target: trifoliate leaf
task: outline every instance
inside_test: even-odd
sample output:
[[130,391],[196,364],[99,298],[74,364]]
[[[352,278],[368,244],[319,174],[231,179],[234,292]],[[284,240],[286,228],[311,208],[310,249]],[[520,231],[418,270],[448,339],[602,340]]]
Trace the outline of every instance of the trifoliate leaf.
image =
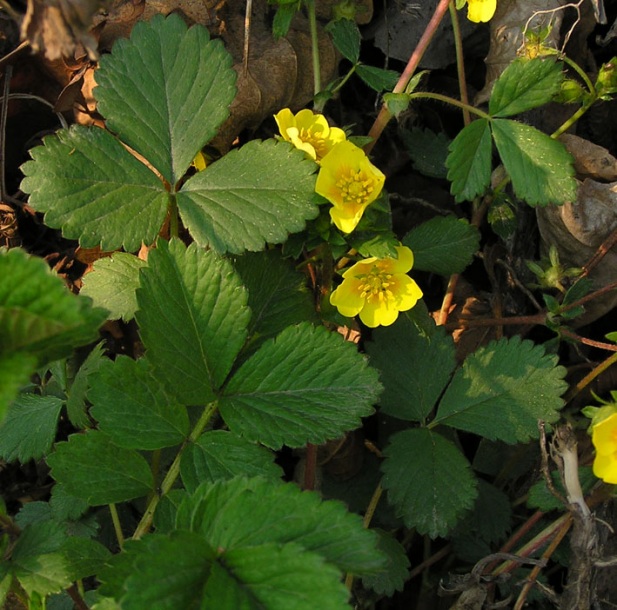
[[538,419],[551,423],[557,421],[563,401],[560,397],[568,386],[563,380],[565,369],[557,364],[557,357],[546,355],[543,347],[534,345],[531,341],[521,341],[518,336],[493,342],[467,357],[461,368],[456,372],[441,401],[433,424],[442,424],[471,432],[492,440],[498,439],[508,443],[522,442],[538,437]]
[[551,59],[541,58],[530,59],[520,58],[509,64],[494,84],[489,103],[489,113],[495,117],[505,117],[521,113],[543,105],[549,103],[560,90],[563,79],[562,64]]
[[68,493],[87,501],[90,506],[94,506],[125,501],[144,496],[153,491],[154,485],[151,469],[145,459],[136,451],[119,447],[112,442],[109,436],[99,431],[90,431],[85,433],[71,435],[68,442],[57,443],[55,452],[48,457],[47,461],[51,469],[51,474],[54,479],[63,485]]
[[334,45],[344,58],[355,64],[359,59],[361,36],[359,29],[355,21],[348,19],[338,19],[329,23],[325,29],[331,35]]
[[231,430],[249,439],[273,448],[279,448],[284,444],[293,447],[299,447],[309,442],[317,444],[336,438],[360,425],[360,418],[372,414],[372,406],[381,389],[376,371],[368,367],[365,358],[358,353],[354,345],[345,341],[340,335],[304,323],[286,329],[275,339],[267,342],[236,371],[225,388],[219,402],[221,415]]
[[[267,339],[275,336],[287,327],[308,320],[317,320],[312,296],[306,288],[306,277],[295,271],[288,261],[284,260],[276,250],[270,250],[265,252],[244,254],[233,261],[234,266],[248,292],[248,302],[252,315],[248,330],[249,340],[248,351],[252,352]],[[246,346],[243,355],[247,351]]]
[[211,251],[207,252],[193,244],[187,248],[180,240],[174,239],[168,243],[160,239],[157,248],[149,253],[148,267],[141,271],[141,286],[136,293],[140,309],[136,315],[142,339],[146,347],[148,360],[152,363],[156,375],[164,382],[169,393],[182,403],[188,405],[203,405],[213,400],[215,391],[223,382],[245,340],[250,311],[247,306],[247,294],[231,265]]
[[214,482],[233,478],[237,476],[260,476],[276,480],[281,479],[283,472],[281,468],[274,463],[274,455],[270,450],[245,440],[230,432],[222,430],[213,430],[202,434],[196,442],[189,445],[183,454],[180,469],[185,488],[191,493],[203,482]]
[[97,73],[95,95],[99,102],[98,109],[105,116],[107,127],[151,163],[173,187],[183,175],[198,151],[214,137],[218,128],[229,115],[229,107],[235,96],[236,73],[232,68],[232,59],[220,40],[213,41],[204,27],[195,25],[189,29],[179,15],[171,14],[167,18],[157,15],[148,22],[139,21],[132,30],[130,39],[117,39],[111,54],[102,56]]
[[136,361],[124,356],[118,356],[115,361],[105,360],[91,379],[91,386],[88,396],[93,405],[91,412],[94,418],[98,420],[99,429],[108,434],[115,444],[121,447],[145,450],[154,450],[181,444],[188,434],[189,422],[186,408],[169,397],[161,383],[152,373],[146,357]]
[[415,527],[420,534],[427,534],[431,537],[446,536],[468,509],[472,506],[477,494],[477,483],[466,459],[454,444],[440,435],[425,428],[406,430],[393,435],[389,444],[384,451],[385,459],[382,465],[384,476],[382,484],[388,493],[388,499],[409,528]]
[[151,243],[160,230],[166,215],[169,198],[160,179],[147,167],[126,150],[111,134],[100,128],[75,125],[68,130],[61,130],[55,135],[44,138],[43,145],[30,150],[32,158],[21,167],[25,177],[20,187],[23,191],[30,194],[29,205],[39,212],[45,212],[45,223],[52,228],[61,228],[64,236],[71,239],[78,239],[81,246],[88,248],[100,245],[103,250],[115,250],[123,247],[128,251],[136,251],[143,242]]
[[380,379],[384,386],[384,391],[380,400],[380,411],[400,419],[423,422],[430,414],[456,366],[454,347],[451,337],[441,328],[436,328],[431,319],[432,331],[430,335],[421,334],[418,329],[407,316],[401,316],[392,326],[378,328],[373,333],[373,341],[367,344],[366,348],[370,358],[370,363],[380,371]]
[[435,133],[427,129],[414,128],[410,130],[403,129],[401,132],[402,139],[408,153],[412,161],[413,167],[422,174],[429,177],[444,179],[447,177],[447,172],[446,161],[448,154],[448,148],[451,141],[443,132]]
[[62,400],[54,396],[43,396],[32,394],[22,394],[11,405],[5,419],[0,426],[0,457],[8,462],[18,460],[23,463],[31,459],[38,459],[48,452],[55,438],[58,418],[63,404]]
[[362,579],[363,586],[371,589],[380,595],[391,596],[397,591],[402,591],[405,583],[409,576],[409,571],[410,563],[404,548],[392,535],[385,531],[381,530],[375,530],[379,536],[379,549],[387,556],[387,563],[384,569],[375,574],[364,576]]
[[241,253],[246,250],[257,251],[264,249],[265,243],[283,243],[289,234],[303,230],[306,220],[317,217],[318,209],[314,203],[315,163],[305,158],[303,153],[286,142],[253,140],[241,148],[230,152],[205,170],[189,178],[177,195],[178,208],[184,224],[198,244],[211,247],[219,252]]
[[414,256],[414,269],[426,271],[446,276],[457,273],[461,273],[472,261],[475,253],[479,247],[480,235],[478,229],[463,219],[458,219],[452,215],[443,217],[435,217],[414,228],[403,238],[402,243],[412,249]]
[[348,512],[343,504],[337,501],[322,501],[318,494],[311,492],[302,492],[296,485],[258,478],[236,478],[228,481],[201,485],[194,494],[186,498],[178,510],[176,527],[200,534],[213,548],[236,549],[270,543],[284,544],[295,543],[307,550],[321,555],[327,562],[343,570],[359,573],[369,573],[379,570],[384,564],[384,556],[376,549],[377,541],[375,533],[365,529],[359,516]]
[[576,201],[577,184],[574,178],[573,160],[561,142],[553,139],[529,125],[505,119],[496,119],[491,123],[494,141],[505,168],[511,179],[515,194],[532,206],[545,206],[551,204],[562,204],[568,201]]
[[378,92],[387,91],[392,91],[400,77],[399,73],[395,71],[362,64],[356,65],[356,73],[369,87]]
[[451,183],[451,191],[457,202],[472,200],[477,196],[482,195],[490,184],[492,145],[489,124],[486,119],[478,119],[466,126],[450,144],[446,165],[449,171],[447,176]]
[[94,263],[92,271],[83,277],[83,284],[80,294],[90,297],[95,305],[107,309],[109,313],[109,319],[113,320],[122,318],[125,322],[131,320],[134,316],[137,306],[135,293],[139,285],[139,270],[146,266],[146,262],[131,254],[119,252],[114,252],[112,256],[99,259]]

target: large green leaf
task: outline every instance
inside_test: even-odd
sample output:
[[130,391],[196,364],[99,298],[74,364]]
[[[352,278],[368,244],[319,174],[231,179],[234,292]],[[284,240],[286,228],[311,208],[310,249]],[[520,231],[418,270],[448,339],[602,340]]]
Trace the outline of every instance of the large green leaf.
[[98,421],[100,430],[108,434],[115,444],[121,447],[148,450],[154,450],[179,444],[187,437],[189,426],[188,414],[185,407],[172,400],[164,390],[161,383],[152,373],[148,362],[145,358],[135,361],[125,356],[118,356],[115,361],[105,360],[91,379],[91,386],[88,396],[93,405],[91,412]]
[[43,138],[44,145],[30,150],[32,158],[21,167],[25,177],[20,187],[23,191],[30,194],[29,203],[36,211],[45,212],[45,223],[50,227],[62,229],[64,236],[78,240],[83,247],[101,246],[105,250],[114,250],[123,247],[128,251],[138,250],[142,242],[152,242],[160,230],[166,214],[169,198],[160,179],[121,145],[111,134],[100,128],[75,125],[68,130],[61,130],[56,135]]
[[568,201],[576,201],[577,184],[574,178],[573,160],[561,142],[553,139],[529,125],[506,119],[496,119],[491,122],[494,141],[504,166],[512,181],[513,188],[517,196],[532,206],[545,206],[551,204],[562,204]]
[[472,261],[475,253],[479,247],[480,236],[479,231],[465,220],[450,216],[432,218],[414,228],[403,238],[402,243],[411,248],[414,254],[414,268],[446,276],[457,273],[461,273]]
[[148,267],[141,271],[141,288],[136,292],[140,309],[136,315],[142,339],[147,349],[147,354],[156,374],[166,385],[169,392],[184,404],[206,404],[214,398],[214,393],[224,381],[245,339],[251,311],[247,308],[247,294],[231,265],[211,251],[206,252],[194,244],[187,248],[180,240],[175,239],[168,243],[160,239],[157,248],[149,253]]
[[425,428],[407,430],[395,434],[384,451],[385,459],[382,465],[384,476],[382,485],[388,492],[388,498],[409,528],[415,527],[420,534],[427,534],[433,538],[446,535],[455,525],[465,511],[471,508],[477,494],[476,487],[477,483],[466,459],[454,444],[440,435]]
[[377,328],[373,334],[373,341],[367,344],[366,348],[372,365],[379,369],[384,391],[380,400],[380,410],[399,419],[423,422],[431,412],[449,379],[456,365],[454,347],[451,337],[441,328],[436,327],[430,319],[433,328],[430,334],[422,333],[418,328],[406,315],[402,315],[393,326]]
[[4,353],[0,349],[0,422],[2,422],[11,402],[15,397],[21,387],[27,383],[30,376],[36,368],[37,360],[33,355],[24,352]]
[[185,488],[191,493],[203,482],[214,482],[233,478],[237,476],[260,476],[276,480],[282,477],[283,471],[274,461],[274,453],[267,449],[244,439],[231,432],[220,430],[213,430],[202,434],[196,442],[189,445],[183,454],[180,469]]
[[410,564],[405,547],[400,543],[388,532],[381,530],[375,530],[379,537],[379,550],[384,553],[387,559],[384,569],[375,574],[366,575],[362,579],[363,586],[371,589],[381,595],[391,596],[397,591],[402,591],[406,582],[409,577],[409,570]]
[[31,459],[39,459],[50,449],[56,434],[57,422],[64,401],[54,396],[43,396],[32,394],[21,394],[9,408],[5,421],[0,426],[0,457],[8,462],[18,460],[24,463]]
[[505,117],[524,112],[550,102],[559,91],[564,77],[561,64],[553,59],[540,58],[532,59],[520,58],[509,64],[494,84],[489,103],[489,113],[495,117]]
[[109,319],[121,319],[128,321],[133,318],[137,308],[136,291],[139,285],[139,270],[146,266],[146,262],[131,254],[116,251],[112,256],[99,259],[94,264],[91,272],[83,276],[83,284],[80,294],[90,297],[96,306],[104,307],[109,313]]
[[173,14],[166,18],[158,14],[148,22],[138,22],[133,29],[130,39],[117,39],[111,54],[102,57],[96,76],[97,86],[94,93],[99,102],[99,110],[107,119],[107,127],[148,160],[171,185],[175,185],[187,170],[196,153],[214,137],[218,128],[229,115],[229,107],[235,96],[236,73],[232,68],[232,59],[220,40],[212,41],[205,27],[195,25],[189,29],[178,15]]
[[51,469],[52,477],[64,486],[68,493],[87,501],[89,505],[94,506],[131,500],[151,493],[154,488],[152,473],[146,460],[136,451],[119,447],[112,442],[109,436],[99,431],[90,431],[85,433],[71,435],[68,442],[57,443],[55,452],[48,457],[47,461]]
[[220,412],[231,430],[251,440],[260,442],[272,448],[278,448],[285,444],[292,447],[302,446],[308,442],[319,443],[339,437],[345,432],[360,426],[360,418],[372,414],[372,406],[381,388],[375,370],[368,367],[366,361],[353,344],[344,341],[340,335],[326,331],[323,327],[314,328],[308,322],[286,329],[275,339],[267,342],[236,371],[225,388],[220,399]]
[[298,232],[304,228],[306,220],[315,218],[318,213],[314,191],[316,164],[306,159],[302,153],[286,142],[252,140],[240,149],[232,151],[203,171],[196,174],[185,183],[177,196],[178,206],[183,222],[195,240],[202,246],[210,246],[220,252],[240,253],[246,250],[257,251],[263,249],[265,243],[280,243],[286,240],[289,233]]
[[467,357],[463,365],[456,373],[441,400],[436,417],[431,425],[442,424],[471,432],[492,440],[498,439],[508,443],[523,442],[539,436],[537,421],[555,422],[559,417],[559,409],[564,405],[560,396],[568,386],[564,381],[565,369],[557,364],[557,356],[546,355],[544,349],[528,341],[521,341],[519,337],[493,342]]
[[93,309],[89,300],[72,295],[61,280],[53,273],[42,259],[30,257],[22,249],[16,248],[0,253],[0,354],[13,353],[23,350],[36,357],[40,365],[69,355],[74,348],[87,343],[95,338],[99,326],[105,319],[104,310]]
[[482,195],[490,184],[492,144],[488,120],[484,119],[478,119],[466,126],[451,143],[449,147],[450,152],[446,160],[446,165],[448,169],[448,178],[451,182],[451,191],[457,202],[472,200],[478,195]]
[[195,493],[185,499],[178,510],[175,527],[198,533],[214,548],[233,549],[257,546],[268,543],[288,544],[297,543],[307,550],[319,554],[329,563],[343,570],[359,573],[375,572],[384,565],[384,557],[377,549],[377,538],[374,532],[365,529],[359,516],[347,511],[344,505],[337,501],[322,501],[318,493],[302,492],[296,485],[258,478],[236,478],[232,480],[199,486]]

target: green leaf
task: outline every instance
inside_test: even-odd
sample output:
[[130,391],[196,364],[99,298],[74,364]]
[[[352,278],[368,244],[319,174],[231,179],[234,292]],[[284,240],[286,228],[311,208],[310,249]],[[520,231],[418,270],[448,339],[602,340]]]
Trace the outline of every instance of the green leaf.
[[220,252],[240,253],[246,250],[257,251],[263,249],[265,243],[281,243],[287,239],[288,234],[302,230],[307,220],[317,217],[318,210],[313,201],[315,196],[314,192],[316,164],[305,158],[304,154],[288,143],[271,139],[265,141],[253,140],[241,148],[230,152],[207,168],[188,179],[177,195],[177,203],[183,222],[199,245],[210,246]]
[[386,91],[390,91],[395,87],[401,75],[396,71],[379,68],[368,65],[360,64],[356,66],[356,72],[358,75],[369,87],[378,92]]
[[55,452],[48,457],[47,461],[51,469],[51,474],[54,479],[63,485],[68,493],[86,501],[92,506],[126,501],[152,493],[154,486],[152,473],[147,462],[138,452],[116,446],[106,434],[96,431],[90,431],[85,433],[71,435],[68,442],[57,443]]
[[379,536],[379,549],[387,558],[387,563],[383,570],[375,574],[367,575],[362,578],[362,582],[363,586],[370,588],[379,595],[391,597],[397,591],[402,591],[405,583],[409,577],[409,571],[410,563],[405,549],[392,535],[385,531],[381,530],[375,530]]
[[465,511],[471,508],[477,494],[476,487],[477,483],[466,459],[454,444],[440,435],[425,428],[406,430],[393,435],[389,444],[384,451],[385,459],[382,465],[384,476],[382,484],[388,493],[388,498],[409,528],[416,528],[419,534],[428,534],[431,538],[444,537],[457,523]]
[[128,251],[136,251],[143,242],[151,243],[160,230],[166,215],[169,199],[161,181],[153,172],[130,153],[108,132],[100,128],[75,125],[68,130],[61,130],[55,135],[44,138],[43,145],[30,150],[31,159],[21,167],[25,176],[20,189],[30,194],[29,203],[36,211],[45,212],[44,223],[53,228],[61,228],[65,238],[78,239],[82,247],[94,247],[100,245],[103,250],[115,250],[123,247]]
[[177,445],[184,441],[189,432],[189,422],[186,408],[170,398],[159,381],[152,373],[147,359],[133,360],[125,356],[118,356],[115,361],[105,360],[91,379],[91,387],[88,396],[93,405],[91,412],[98,421],[100,430],[108,434],[116,445],[129,449],[154,450]]
[[31,459],[38,459],[48,452],[55,437],[58,419],[63,403],[62,399],[52,396],[42,396],[31,394],[22,394],[11,405],[4,421],[0,426],[0,457],[8,462],[18,460],[23,463]]
[[444,179],[447,177],[447,171],[446,162],[448,154],[448,148],[451,141],[443,132],[435,133],[427,129],[414,128],[410,130],[404,129],[400,132],[407,151],[412,161],[413,167],[422,174],[429,177]]
[[564,403],[560,396],[568,386],[563,380],[565,369],[557,364],[557,357],[546,355],[543,347],[534,345],[531,341],[521,341],[518,336],[493,342],[467,357],[463,365],[456,373],[442,398],[433,425],[442,424],[471,432],[492,440],[498,439],[508,443],[523,442],[539,436],[537,421],[541,419],[549,423],[555,422]]
[[213,400],[215,390],[222,384],[245,340],[250,311],[247,306],[247,294],[230,264],[211,251],[206,252],[194,244],[187,248],[180,240],[174,239],[168,243],[159,239],[158,247],[149,253],[148,267],[141,271],[141,288],[136,292],[140,309],[136,314],[142,340],[155,373],[165,384],[169,393],[185,405],[205,404]]
[[532,127],[518,122],[504,119],[495,119],[492,123],[493,137],[503,164],[512,181],[513,188],[517,196],[532,206],[545,206],[551,204],[562,204],[568,201],[576,201],[577,184],[574,178],[573,160],[563,144]]
[[0,348],[0,422],[3,421],[10,404],[13,400],[21,387],[27,383],[30,376],[36,367],[37,362],[35,357],[26,353],[22,352],[9,353],[3,354]]
[[90,297],[96,306],[104,307],[109,313],[109,319],[122,319],[127,322],[133,318],[137,307],[135,292],[139,285],[139,270],[148,264],[132,254],[120,252],[115,252],[111,256],[100,259],[94,263],[92,271],[83,277],[83,284],[80,294]]
[[232,262],[248,292],[248,302],[252,315],[248,330],[250,340],[249,347],[251,353],[267,339],[275,336],[288,326],[307,320],[317,320],[312,296],[306,288],[306,277],[294,270],[289,261],[283,259],[278,251],[270,250],[265,252],[244,254]]
[[286,36],[290,28],[291,23],[299,8],[299,1],[294,0],[294,2],[289,4],[279,4],[273,19],[272,26],[272,32],[275,40],[279,40],[281,37]]
[[339,437],[345,432],[360,426],[360,418],[372,414],[372,405],[381,390],[376,371],[367,366],[365,359],[358,353],[354,345],[344,341],[340,335],[326,331],[323,327],[314,328],[307,323],[285,329],[275,340],[269,340],[237,370],[225,388],[219,403],[221,415],[231,430],[247,438],[273,448],[279,448],[284,444],[293,447],[299,447],[309,442],[317,444]]
[[201,485],[194,494],[186,498],[178,510],[176,527],[200,534],[212,547],[230,550],[270,543],[284,544],[295,543],[307,550],[321,555],[327,562],[342,570],[358,573],[370,573],[378,570],[384,566],[384,556],[376,549],[377,540],[374,532],[365,529],[359,516],[348,512],[343,504],[337,501],[322,501],[317,493],[302,491],[294,484],[257,478],[237,478],[227,481]]
[[[4,354],[23,350],[35,356],[39,365],[60,359],[70,354],[74,348],[92,341],[96,336],[98,328],[105,318],[103,309],[93,309],[89,300],[71,294],[61,279],[53,273],[42,259],[30,257],[22,249],[16,248],[0,253],[0,317],[0,355],[5,358]],[[12,359],[15,369],[20,370],[25,359]]]
[[431,322],[433,328],[430,335],[422,334],[407,316],[399,316],[398,320],[390,327],[380,327],[373,332],[373,341],[367,344],[366,348],[370,358],[370,363],[380,371],[380,379],[384,386],[384,391],[380,400],[380,411],[400,419],[423,422],[430,414],[456,366],[454,347],[451,337]]
[[348,19],[339,19],[329,23],[325,29],[332,37],[332,41],[337,49],[345,59],[349,60],[353,64],[357,63],[359,59],[361,36],[359,29],[355,21]]
[[[549,489],[544,478],[536,482],[529,490],[527,505],[532,508],[547,512],[554,510],[562,510],[564,507],[563,501],[554,495]],[[578,477],[584,494],[590,493],[598,479],[593,475],[593,471],[591,467],[584,466],[578,468]],[[555,489],[562,494],[562,498],[567,496],[565,491],[560,473],[556,470],[551,472],[551,476]]]
[[451,183],[451,191],[457,202],[472,200],[478,195],[482,195],[490,184],[492,147],[489,123],[486,119],[478,119],[466,126],[456,137],[449,146],[449,154],[446,161],[446,165],[449,171],[447,176]]
[[489,103],[489,113],[494,117],[506,117],[524,112],[548,103],[559,93],[563,79],[562,64],[552,59],[540,58],[531,59],[521,58],[509,64],[495,83],[491,95]]
[[97,85],[95,95],[99,102],[98,109],[106,118],[106,126],[151,163],[172,186],[183,176],[198,151],[213,138],[219,127],[229,115],[229,107],[235,96],[236,73],[232,68],[232,59],[220,40],[212,41],[205,27],[195,25],[189,29],[179,15],[171,14],[167,19],[158,14],[148,22],[139,21],[132,30],[130,39],[117,39],[111,54],[102,56],[96,77]]
[[480,235],[478,229],[470,224],[465,220],[450,215],[443,217],[435,217],[414,228],[403,238],[402,243],[412,249],[414,256],[414,268],[446,276],[462,272],[472,262],[475,252],[479,249]]
[[222,430],[213,430],[202,434],[196,442],[188,446],[182,457],[180,469],[183,482],[187,491],[194,492],[202,481],[213,483],[219,480],[225,480],[240,476],[260,476],[270,479],[281,479],[283,471],[274,461],[274,454],[265,448],[245,440],[230,432]]
[[100,570],[111,557],[109,550],[97,541],[82,537],[74,536],[67,537],[62,546],[62,552],[69,577],[71,581],[75,581],[92,576],[97,574]]

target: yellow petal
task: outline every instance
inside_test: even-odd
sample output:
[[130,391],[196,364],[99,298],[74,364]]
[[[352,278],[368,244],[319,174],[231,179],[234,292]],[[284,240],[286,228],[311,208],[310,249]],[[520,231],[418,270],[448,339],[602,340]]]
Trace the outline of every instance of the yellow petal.
[[391,273],[406,273],[411,270],[413,266],[414,258],[412,250],[405,246],[396,246],[395,248],[399,257],[395,259],[391,259]]
[[595,476],[610,484],[617,484],[617,458],[615,454],[609,455],[603,455],[597,454],[593,464],[593,472]]
[[592,440],[597,454],[606,455],[611,455],[617,452],[617,412],[593,426],[592,433]]
[[385,300],[374,299],[369,302],[367,302],[360,313],[360,318],[365,325],[371,328],[374,328],[378,326],[388,326],[394,323],[398,317],[399,311]]
[[330,210],[330,217],[337,228],[344,233],[350,233],[354,230],[361,219],[364,211],[368,204],[361,206],[347,206],[347,208],[340,206],[333,206]]
[[422,298],[423,294],[421,290],[415,281],[407,275],[397,274],[390,279],[391,285],[390,289],[394,295],[396,309],[400,311],[406,311],[414,307],[418,300]]
[[487,22],[492,18],[495,12],[497,1],[495,0],[468,0],[468,12],[467,16],[469,20],[476,23]]
[[362,290],[360,281],[353,277],[344,280],[340,286],[331,293],[330,298],[330,303],[337,308],[340,314],[347,317],[353,317],[361,311],[365,304],[365,300],[361,295]]
[[290,141],[286,131],[291,127],[295,127],[295,119],[293,114],[289,108],[285,108],[278,113],[273,116],[275,120],[279,129],[281,135],[285,140]]

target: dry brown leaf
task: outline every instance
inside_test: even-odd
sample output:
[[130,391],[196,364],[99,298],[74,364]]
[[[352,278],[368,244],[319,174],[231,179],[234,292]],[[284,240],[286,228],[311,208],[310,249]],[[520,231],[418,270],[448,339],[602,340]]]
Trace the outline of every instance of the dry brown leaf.
[[611,155],[607,149],[575,135],[569,134],[562,134],[559,139],[574,158],[574,167],[577,174],[580,179],[589,178],[602,181],[617,181],[617,159]]

